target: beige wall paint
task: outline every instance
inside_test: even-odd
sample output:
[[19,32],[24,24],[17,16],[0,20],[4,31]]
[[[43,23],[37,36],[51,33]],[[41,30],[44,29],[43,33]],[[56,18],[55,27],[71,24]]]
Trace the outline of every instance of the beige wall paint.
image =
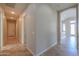
[[19,39],[21,44],[24,45],[24,24],[23,26],[24,22],[24,18],[23,14],[21,14],[18,20],[19,20]]

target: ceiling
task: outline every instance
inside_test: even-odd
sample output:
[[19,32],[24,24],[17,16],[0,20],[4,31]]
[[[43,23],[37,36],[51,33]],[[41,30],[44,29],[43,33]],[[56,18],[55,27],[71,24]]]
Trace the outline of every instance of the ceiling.
[[[30,3],[0,3],[0,6],[3,6],[8,17],[13,16],[13,17],[17,17],[17,15],[19,15],[27,8]],[[44,3],[50,6],[50,8],[57,10],[55,11],[63,10],[64,9],[72,6],[76,4],[74,3]],[[13,15],[11,14],[12,10],[13,11],[17,14]]]
[[28,8],[26,7],[30,4],[28,3],[0,3],[1,6],[10,7],[10,9],[14,9],[12,10],[19,12],[20,13],[26,8]]
[[[0,5],[8,6],[9,7],[13,9],[17,12],[22,13],[24,9],[28,7],[29,3],[0,3]],[[47,4],[52,8],[58,11],[61,10],[63,10],[64,9],[72,6],[76,4],[74,3],[45,3]]]
[[16,4],[17,3],[7,3],[3,4],[9,7],[14,8]]
[[[5,14],[7,18],[14,17],[15,19],[20,15],[22,15],[20,14],[24,11],[25,7],[26,9],[27,7],[29,4],[30,3],[25,4],[27,3],[0,3],[0,6],[3,7],[3,8],[5,12]],[[16,13],[14,14],[10,13],[12,12]]]
[[66,8],[68,8],[75,5],[75,3],[48,3],[49,6],[54,9],[58,11],[62,10]]
[[[25,8],[28,8],[26,7],[30,4],[28,3],[1,3],[4,5],[14,9],[15,10],[21,13]],[[74,3],[46,3],[52,8],[53,8],[58,11],[72,6],[76,4]]]
[[2,5],[6,7],[8,7],[13,10],[17,13],[18,11],[18,13],[22,13],[25,8],[28,8],[26,7],[30,4],[28,3],[3,3]]

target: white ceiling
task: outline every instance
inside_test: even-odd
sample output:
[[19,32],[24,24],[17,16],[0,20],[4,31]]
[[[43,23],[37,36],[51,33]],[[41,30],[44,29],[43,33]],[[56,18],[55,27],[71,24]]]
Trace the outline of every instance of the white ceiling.
[[[72,6],[76,4],[74,3],[45,3],[47,4],[53,9],[58,10],[56,11],[63,10],[64,9]],[[15,5],[12,4],[10,2],[9,6],[11,4],[11,6],[13,5],[15,7],[13,9],[21,13],[24,9],[28,7],[29,3],[14,3]]]
[[[52,8],[53,8],[58,11],[61,10],[63,10],[64,9],[72,6],[76,4],[74,3],[46,3]],[[26,3],[13,3],[16,5],[13,5],[15,10],[20,11],[20,12],[24,10],[26,8],[28,8],[26,7],[30,4]],[[11,5],[12,5],[12,4],[11,3]]]
[[21,12],[28,7],[29,4],[27,3],[16,3],[15,6],[14,10]]
[[74,3],[49,3],[48,5],[52,8],[58,11],[59,11],[72,6],[76,4]]
[[24,9],[28,7],[29,3],[0,3],[0,6],[5,6],[9,7],[15,11],[21,13]]

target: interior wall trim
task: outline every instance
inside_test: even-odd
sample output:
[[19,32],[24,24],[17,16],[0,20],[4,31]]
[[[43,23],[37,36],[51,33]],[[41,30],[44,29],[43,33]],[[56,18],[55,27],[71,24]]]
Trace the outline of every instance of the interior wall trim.
[[56,42],[53,44],[52,44],[47,48],[40,52],[41,53],[36,54],[36,56],[39,56],[50,49],[56,45],[58,43]]

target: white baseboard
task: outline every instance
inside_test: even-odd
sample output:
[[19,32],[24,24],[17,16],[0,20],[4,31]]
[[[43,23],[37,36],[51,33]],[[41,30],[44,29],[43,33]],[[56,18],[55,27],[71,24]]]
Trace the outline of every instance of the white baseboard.
[[37,54],[35,55],[38,56],[39,56],[51,48],[57,44],[57,42],[53,44],[48,47],[48,48]]
[[26,46],[27,50],[34,56],[39,56],[51,48],[57,44],[57,42],[53,44],[48,47],[48,48],[37,54],[34,54],[31,49]]
[[34,57],[34,54],[30,48],[26,47],[26,48]]

